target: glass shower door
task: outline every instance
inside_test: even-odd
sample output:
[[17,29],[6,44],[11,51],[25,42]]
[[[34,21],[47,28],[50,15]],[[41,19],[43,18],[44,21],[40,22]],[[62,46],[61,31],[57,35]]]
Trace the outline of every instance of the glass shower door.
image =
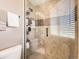
[[76,54],[77,56],[76,50],[77,50],[76,48],[77,44],[76,33],[76,12],[75,14],[76,8],[75,9],[76,5],[75,0],[41,0],[43,1],[39,0],[25,0],[25,40],[24,47],[25,59],[75,59],[77,58]]

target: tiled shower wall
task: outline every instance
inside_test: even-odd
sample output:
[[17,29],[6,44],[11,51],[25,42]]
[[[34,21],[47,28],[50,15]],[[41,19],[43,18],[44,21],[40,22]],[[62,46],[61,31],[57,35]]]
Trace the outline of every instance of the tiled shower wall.
[[48,59],[74,59],[74,54],[73,50],[74,46],[74,40],[68,38],[60,37],[62,38],[55,36],[50,36],[52,37],[44,38],[43,45],[44,49],[45,47],[45,53],[46,51],[45,57]]
[[[30,59],[32,58],[33,59],[34,58],[35,59],[39,58],[37,59],[74,59],[74,53],[75,47],[74,49],[75,44],[75,40],[70,38],[60,37],[52,35],[52,36],[47,37],[43,36],[45,37],[40,36],[42,37],[37,39],[39,39],[39,41],[35,41],[39,44],[37,45],[39,46],[33,45],[37,47],[35,48],[37,49],[33,50],[33,54],[29,55]],[[35,50],[40,48],[44,48],[45,52],[45,54],[36,53]],[[40,52],[41,52],[41,51],[40,50]]]
[[[46,37],[46,29],[48,27],[40,26],[40,27],[36,27],[35,29],[33,29],[35,32],[33,32],[35,36],[35,39],[32,38],[37,43],[37,45],[34,42],[31,42],[34,43],[32,47],[33,50],[32,50],[34,53],[32,55],[29,55],[30,59],[33,58],[36,59],[39,58],[39,59],[76,59],[74,57],[75,48],[74,48],[75,47],[75,40],[71,38],[67,38],[67,37],[59,37],[59,36],[52,35],[50,34],[50,26],[48,26],[49,30],[48,32],[49,32],[49,36],[48,37]],[[45,49],[45,54],[40,54],[40,53],[37,53],[33,51],[37,50],[37,49],[39,49],[39,48],[44,48]],[[38,39],[37,41],[35,39]],[[34,47],[35,45],[36,47]],[[34,49],[36,49],[34,50]],[[32,35],[33,36],[33,35]],[[41,52],[41,51],[40,52]]]

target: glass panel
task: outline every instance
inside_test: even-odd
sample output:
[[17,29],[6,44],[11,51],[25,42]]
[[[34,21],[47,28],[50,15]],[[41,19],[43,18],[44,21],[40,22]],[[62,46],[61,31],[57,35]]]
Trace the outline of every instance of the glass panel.
[[76,48],[75,47],[76,43],[74,42],[76,41],[75,37],[76,39],[75,34],[75,25],[76,27],[75,22],[75,0],[41,0],[43,1],[39,0],[25,0],[25,22],[26,20],[25,25],[25,48],[24,46],[25,50],[25,59],[73,59],[77,58],[75,56],[75,52]]

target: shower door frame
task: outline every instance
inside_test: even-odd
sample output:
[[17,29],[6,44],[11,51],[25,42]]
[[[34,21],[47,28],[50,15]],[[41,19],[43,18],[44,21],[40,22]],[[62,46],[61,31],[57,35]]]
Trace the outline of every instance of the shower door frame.
[[75,0],[75,41],[76,39],[75,44],[76,42],[75,46],[76,45],[75,49],[76,47],[75,52],[75,57],[76,55],[75,59],[78,59],[78,37],[79,39],[78,34],[79,36],[78,29],[78,21],[79,23],[78,16],[78,0]]

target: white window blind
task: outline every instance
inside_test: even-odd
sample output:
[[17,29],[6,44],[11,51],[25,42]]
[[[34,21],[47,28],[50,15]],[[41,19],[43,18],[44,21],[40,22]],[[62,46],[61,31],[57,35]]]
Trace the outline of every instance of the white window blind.
[[75,38],[75,14],[73,12],[69,15],[68,15],[60,17],[59,21],[60,19],[60,36],[68,37],[71,38]]
[[[64,0],[60,3],[62,4],[59,4],[58,8],[55,10],[57,10],[58,16],[56,17],[52,17],[51,22],[51,32],[53,35],[57,35],[62,37],[75,38],[75,4],[74,0]],[[64,8],[65,8],[65,9],[64,10]]]

